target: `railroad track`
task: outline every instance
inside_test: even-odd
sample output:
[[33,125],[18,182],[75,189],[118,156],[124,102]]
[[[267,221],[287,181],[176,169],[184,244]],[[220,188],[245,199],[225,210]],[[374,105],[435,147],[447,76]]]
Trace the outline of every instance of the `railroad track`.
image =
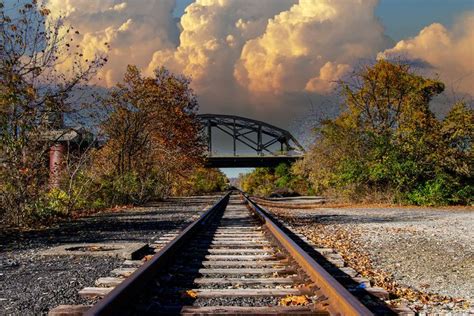
[[181,314],[193,315],[216,314],[243,314],[342,315],[372,315],[368,309],[320,266],[271,220],[267,213],[244,195],[234,191],[228,194],[175,238],[168,243],[152,258],[139,267],[133,267],[117,272],[118,276],[103,279],[101,288],[96,289],[97,296],[105,296],[91,307],[63,308],[50,315],[142,315]]

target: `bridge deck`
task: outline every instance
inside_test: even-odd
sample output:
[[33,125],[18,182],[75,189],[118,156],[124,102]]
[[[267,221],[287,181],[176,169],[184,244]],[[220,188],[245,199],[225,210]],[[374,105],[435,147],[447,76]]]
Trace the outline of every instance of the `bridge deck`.
[[292,163],[303,157],[301,156],[236,156],[220,156],[212,157],[206,157],[205,167],[212,168],[220,168],[233,167],[237,168],[242,167],[275,167],[282,163]]

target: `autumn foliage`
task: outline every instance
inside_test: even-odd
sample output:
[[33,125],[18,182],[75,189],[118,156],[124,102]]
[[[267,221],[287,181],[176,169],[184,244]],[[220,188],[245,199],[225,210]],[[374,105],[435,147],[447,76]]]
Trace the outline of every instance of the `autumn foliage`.
[[153,77],[143,77],[135,66],[129,66],[123,80],[101,102],[102,106],[109,114],[101,126],[105,137],[105,144],[97,153],[94,166],[97,175],[105,179],[110,198],[116,203],[140,203],[151,198],[168,196],[175,185],[184,181],[201,162],[204,148],[199,132],[200,127],[195,117],[197,102],[186,78],[174,75],[163,68],[156,70]]
[[444,119],[438,119],[430,109],[430,101],[444,90],[444,84],[437,80],[426,78],[416,74],[405,64],[395,63],[382,60],[355,73],[350,82],[340,82],[345,100],[345,110],[336,118],[323,121],[316,130],[317,140],[298,167],[301,173],[309,179],[316,193],[332,194],[345,199],[393,202],[427,205],[452,204],[472,204],[473,188],[472,184],[473,168],[472,140],[474,135],[474,111],[461,101],[454,105]]
[[246,174],[241,174],[238,180],[240,186],[242,190],[250,194],[265,197],[273,194],[290,196],[293,195],[311,195],[313,192],[310,184],[306,176],[302,174],[296,169],[298,165],[290,166],[284,163],[282,163],[274,168],[257,168],[251,172]]
[[[34,225],[38,223],[49,223],[52,219],[71,216],[97,209],[126,204],[138,204],[154,198],[163,198],[173,194],[206,192],[225,187],[225,177],[215,169],[205,174],[200,168],[204,149],[200,134],[200,127],[196,119],[197,101],[187,78],[173,74],[163,68],[157,69],[152,76],[143,76],[135,66],[129,66],[121,83],[98,94],[90,84],[96,73],[107,61],[107,56],[99,55],[86,59],[77,39],[79,31],[65,24],[61,16],[53,16],[43,2],[13,1],[6,4],[0,2],[0,222],[16,225]],[[48,168],[50,147],[59,142],[65,146],[65,153],[58,167],[59,171],[52,186]],[[62,137],[79,129],[82,135],[71,142]]]
[[[0,216],[10,222],[18,224],[33,218],[44,211],[47,204],[48,182],[47,158],[51,137],[45,137],[50,130],[59,128],[65,115],[71,118],[80,109],[72,105],[72,97],[81,85],[85,84],[105,62],[105,57],[98,55],[92,60],[83,60],[80,45],[76,45],[74,32],[70,32],[71,28],[64,25],[61,17],[51,17],[49,9],[35,1],[12,1],[5,4],[0,0],[0,170]],[[64,65],[64,60],[70,60],[69,66]],[[74,44],[76,48],[73,52],[69,47]],[[65,71],[59,70],[60,65]],[[57,138],[63,136],[57,133]]]

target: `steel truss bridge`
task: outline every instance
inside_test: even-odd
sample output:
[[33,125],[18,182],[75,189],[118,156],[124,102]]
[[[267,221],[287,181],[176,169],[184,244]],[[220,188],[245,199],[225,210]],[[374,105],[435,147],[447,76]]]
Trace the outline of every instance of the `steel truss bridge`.
[[[292,134],[285,130],[264,122],[238,116],[230,115],[208,114],[202,114],[197,116],[202,125],[203,133],[207,141],[208,149],[208,153],[206,159],[206,167],[220,168],[225,167],[274,167],[283,162],[290,163],[302,157],[304,149]],[[233,153],[225,156],[217,155],[213,155],[213,130],[217,130],[226,135],[232,137]],[[239,155],[237,151],[237,144],[242,144],[246,149],[250,149],[253,154],[247,154]]]

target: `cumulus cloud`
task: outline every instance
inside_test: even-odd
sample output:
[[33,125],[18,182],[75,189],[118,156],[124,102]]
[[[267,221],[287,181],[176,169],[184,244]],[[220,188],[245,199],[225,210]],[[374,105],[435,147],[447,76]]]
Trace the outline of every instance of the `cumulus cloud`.
[[[332,113],[338,110],[329,99],[336,82],[362,61],[376,58],[393,58],[401,56],[436,70],[447,84],[452,83],[461,91],[473,94],[474,80],[473,69],[474,13],[467,14],[450,29],[438,24],[429,25],[415,37],[395,43],[385,36],[383,27],[374,12],[378,0],[197,0],[188,6],[180,20],[174,19],[175,0],[42,0],[47,2],[54,16],[64,16],[66,22],[82,32],[77,36],[84,51],[84,59],[90,59],[97,53],[108,53],[109,61],[99,74],[102,85],[111,86],[120,80],[127,64],[135,64],[147,74],[151,74],[157,67],[164,66],[175,72],[190,76],[202,111],[243,115],[267,121],[286,127],[293,118],[306,115],[312,103],[319,112]],[[111,47],[107,50],[106,41]]]
[[[48,0],[47,4],[51,11],[52,16],[63,16],[66,23],[81,31],[77,42],[83,49],[84,59],[92,59],[96,54],[107,53],[109,62],[100,71],[98,75],[102,80],[102,85],[111,86],[120,80],[127,64],[134,64],[142,68],[146,68],[153,53],[158,49],[167,49],[176,46],[179,31],[176,22],[172,16],[172,11],[175,6],[175,0],[150,1],[146,0],[121,1],[115,0]],[[111,49],[107,50],[106,42]]]
[[301,0],[288,10],[280,13],[273,18],[269,20],[264,32],[256,38],[248,41],[243,48],[239,62],[236,64],[234,74],[240,84],[252,91],[276,94],[301,91],[305,89],[316,92],[327,93],[333,85],[332,81],[349,69],[347,65],[364,58],[372,58],[382,49],[386,48],[389,42],[382,26],[374,15],[374,9],[377,4],[376,0]]
[[156,51],[148,67],[149,72],[161,65],[166,65],[177,71],[193,78],[193,85],[202,93],[208,89],[212,89],[223,82],[230,86],[234,80],[232,76],[234,64],[239,58],[241,50],[246,41],[260,34],[265,28],[268,19],[291,6],[296,0],[285,0],[276,2],[272,0],[242,0],[238,1],[224,0],[197,0],[186,8],[180,22],[182,29],[179,40],[180,44],[177,48]]
[[321,67],[319,76],[310,79],[307,83],[305,87],[306,91],[323,93],[324,94],[329,94],[334,88],[337,84],[338,79],[339,80],[353,68],[347,64],[336,64],[331,62],[327,62],[323,67]]
[[401,58],[410,60],[421,61],[430,65],[430,67],[440,74],[440,79],[458,91],[474,95],[474,11],[466,14],[456,22],[452,29],[448,29],[444,26],[438,23],[431,24],[420,31],[418,35],[412,38],[400,41],[393,48],[386,50],[378,55],[378,58],[393,59]]
[[294,116],[304,113],[308,106],[308,96],[314,100],[318,99],[317,94],[330,93],[338,79],[351,69],[351,64],[361,59],[374,58],[378,52],[393,45],[384,34],[384,29],[373,13],[377,0],[287,0],[283,1],[263,0],[198,0],[187,7],[181,19],[181,32],[178,47],[157,50],[148,66],[148,73],[162,64],[174,71],[190,76],[199,98],[203,111],[233,113],[268,119],[268,111],[272,112],[271,119],[275,122],[288,122],[289,103]]

